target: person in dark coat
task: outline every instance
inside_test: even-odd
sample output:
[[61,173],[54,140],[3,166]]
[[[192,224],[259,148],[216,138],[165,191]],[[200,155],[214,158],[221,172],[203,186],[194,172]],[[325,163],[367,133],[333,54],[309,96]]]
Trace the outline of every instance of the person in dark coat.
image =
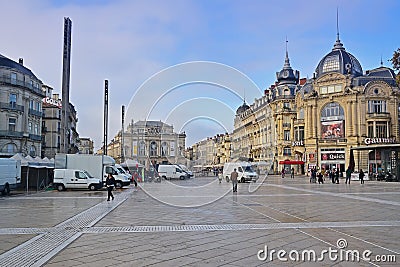
[[108,193],[107,200],[107,201],[111,201],[110,200],[111,197],[113,201],[114,199],[114,197],[112,193],[114,187],[116,182],[114,177],[113,177],[111,173],[109,173],[106,179],[106,185]]
[[323,178],[324,174],[323,176],[322,172],[318,172],[317,176],[318,178],[318,183],[321,184],[322,183],[323,184],[324,183]]
[[335,183],[338,184],[339,184],[339,169],[336,169],[336,171],[334,175],[335,179]]
[[350,166],[346,171],[346,179],[345,183],[347,184],[347,181],[350,185],[351,176],[351,172],[352,172],[350,168]]
[[361,184],[364,184],[364,177],[365,175],[362,169],[360,169],[359,175],[359,179],[361,182]]

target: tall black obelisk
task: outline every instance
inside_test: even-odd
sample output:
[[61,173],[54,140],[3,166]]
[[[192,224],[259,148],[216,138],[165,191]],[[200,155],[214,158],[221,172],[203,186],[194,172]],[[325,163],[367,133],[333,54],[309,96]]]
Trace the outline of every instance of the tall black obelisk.
[[69,142],[68,138],[70,133],[69,132],[68,120],[69,112],[69,101],[70,79],[70,70],[71,48],[71,41],[72,21],[68,17],[64,17],[64,30],[63,53],[63,60],[62,83],[62,105],[61,128],[61,142],[60,152],[64,153],[68,153],[69,149]]

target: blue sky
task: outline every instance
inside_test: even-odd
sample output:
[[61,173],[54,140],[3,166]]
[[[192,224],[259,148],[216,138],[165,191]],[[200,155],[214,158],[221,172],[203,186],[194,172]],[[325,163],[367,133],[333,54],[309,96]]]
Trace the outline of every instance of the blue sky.
[[[0,0],[2,10],[0,34],[0,54],[17,61],[19,57],[24,57],[24,63],[44,83],[53,87],[56,93],[61,93],[63,17],[70,17],[73,23],[72,30],[71,99],[78,112],[78,130],[81,136],[94,138],[96,150],[102,144],[102,117],[104,80],[108,78],[110,91],[109,135],[111,139],[120,128],[121,106],[126,105],[129,111],[127,120],[148,118],[163,120],[174,124],[176,131],[186,131],[188,145],[219,132],[232,131],[235,109],[242,104],[244,96],[250,104],[256,97],[260,97],[264,89],[275,82],[275,73],[283,67],[285,52],[285,39],[287,38],[291,66],[300,71],[301,77],[311,77],[320,59],[331,51],[336,37],[336,9],[339,9],[339,22],[340,38],[345,48],[359,60],[364,70],[380,67],[381,57],[385,66],[390,66],[388,60],[400,45],[400,36],[396,33],[400,0],[373,0],[277,1],[273,0],[247,1],[188,1],[142,1],[116,0],[110,1]],[[227,66],[222,72],[216,71],[218,81],[214,84],[207,83],[196,83],[196,76],[191,76],[183,71],[166,81],[161,79],[156,86],[149,87],[149,82],[153,82],[173,66],[192,61],[210,61]],[[182,75],[192,77],[184,86],[179,83]],[[246,84],[241,83],[247,76],[259,89],[253,87],[250,81]],[[154,106],[150,117],[145,103]],[[153,101],[161,96],[161,100],[155,106]],[[231,70],[237,70],[237,74],[231,75]],[[225,88],[215,84],[225,84]],[[206,78],[200,75],[203,82]]]

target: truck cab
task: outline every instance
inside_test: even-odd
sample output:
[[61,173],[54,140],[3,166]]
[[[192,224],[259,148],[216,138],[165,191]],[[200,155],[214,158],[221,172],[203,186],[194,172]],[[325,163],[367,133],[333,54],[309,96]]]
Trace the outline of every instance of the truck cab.
[[54,169],[54,181],[53,183],[55,188],[59,191],[63,191],[67,189],[83,189],[96,190],[102,188],[102,183],[100,179],[92,177],[88,172],[84,170],[68,169]]

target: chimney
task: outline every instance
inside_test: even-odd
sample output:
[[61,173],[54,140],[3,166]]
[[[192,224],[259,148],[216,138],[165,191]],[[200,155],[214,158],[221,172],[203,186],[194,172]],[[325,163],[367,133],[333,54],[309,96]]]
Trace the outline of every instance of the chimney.
[[22,65],[23,65],[23,58],[19,58],[19,64]]

